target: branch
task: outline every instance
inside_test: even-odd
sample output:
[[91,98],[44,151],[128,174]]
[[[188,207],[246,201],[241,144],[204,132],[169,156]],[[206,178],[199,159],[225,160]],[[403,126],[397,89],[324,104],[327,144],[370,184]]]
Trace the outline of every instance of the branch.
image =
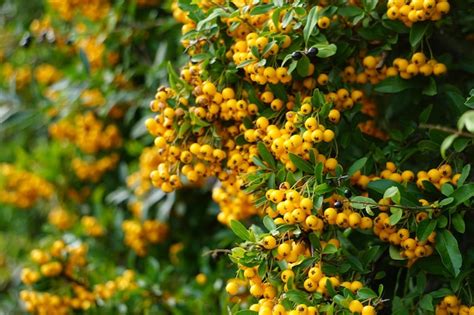
[[453,134],[470,138],[474,138],[474,134],[469,133],[461,131],[451,128],[439,125],[435,125],[422,123],[419,126],[420,128],[433,130],[437,130],[451,134]]
[[413,206],[393,205],[380,205],[377,203],[366,202],[358,201],[349,201],[350,203],[372,206],[376,207],[383,206],[391,207],[396,208],[411,210],[422,210],[437,209],[441,207],[437,206]]

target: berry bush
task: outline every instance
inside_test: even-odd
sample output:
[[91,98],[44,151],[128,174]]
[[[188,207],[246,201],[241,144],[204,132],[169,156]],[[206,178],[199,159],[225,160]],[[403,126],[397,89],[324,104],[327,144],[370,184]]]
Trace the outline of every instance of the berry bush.
[[5,39],[0,47],[0,140],[0,200],[3,214],[0,218],[0,310],[38,314],[234,314],[238,315],[387,314],[474,314],[474,225],[474,180],[470,164],[474,155],[474,0],[322,0],[318,1],[248,0],[161,1],[147,0],[49,0],[34,2],[11,0],[0,5],[0,26]]

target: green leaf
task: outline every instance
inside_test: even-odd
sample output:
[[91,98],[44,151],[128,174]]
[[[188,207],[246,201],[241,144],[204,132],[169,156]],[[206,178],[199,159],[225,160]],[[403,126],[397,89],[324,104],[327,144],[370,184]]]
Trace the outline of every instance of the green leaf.
[[373,211],[372,210],[371,206],[367,205],[365,208],[366,213],[371,216],[374,216],[375,215]]
[[303,30],[303,34],[305,45],[307,46],[310,37],[317,23],[318,19],[318,6],[313,6],[310,11],[307,17],[306,24]]
[[471,95],[471,96],[467,98],[464,104],[466,106],[470,108],[474,108],[474,95]]
[[175,88],[177,83],[181,80],[180,79],[173,66],[171,62],[168,62],[167,65],[168,80],[172,88]]
[[437,220],[425,219],[420,222],[417,227],[416,234],[417,238],[421,241],[425,241],[434,230],[435,229],[437,225]]
[[310,174],[314,174],[314,169],[312,165],[308,162],[297,155],[293,154],[294,153],[289,153],[289,157],[292,163],[300,170],[306,173]]
[[358,171],[362,169],[365,165],[368,159],[366,156],[355,161],[350,167],[347,174],[349,177],[353,175]]
[[269,84],[271,90],[275,96],[275,97],[284,101],[288,101],[288,95],[286,90],[284,86],[280,83],[281,84]]
[[291,301],[297,304],[305,304],[310,305],[310,302],[306,293],[302,291],[298,290],[290,290],[285,293],[285,297],[289,299]]
[[86,75],[90,75],[90,63],[85,52],[81,47],[79,51],[79,56],[82,63],[84,67],[85,71],[88,74]]
[[368,12],[375,10],[376,6],[377,6],[378,0],[363,0],[363,5],[364,9]]
[[337,10],[338,15],[345,17],[353,17],[362,15],[363,16],[364,15],[364,11],[360,8],[356,6],[345,6],[343,7],[338,7],[338,12]]
[[314,46],[317,48],[318,48],[318,52],[317,56],[320,58],[327,58],[336,54],[337,50],[337,46],[334,44],[318,44]]
[[178,134],[178,138],[183,138],[184,136],[191,127],[191,125],[188,121],[184,121],[182,125],[179,127]]
[[322,195],[332,191],[334,189],[326,183],[323,183],[316,186],[313,192],[317,195]]
[[257,148],[260,156],[263,160],[265,162],[272,168],[276,168],[276,164],[275,160],[273,156],[262,141],[257,144]]
[[335,245],[328,243],[324,248],[322,252],[322,254],[333,254],[338,252],[338,250]]
[[432,78],[434,77],[430,77],[429,80],[429,84],[424,87],[421,94],[429,96],[433,96],[437,94],[437,88],[436,81]]
[[422,309],[433,312],[434,310],[433,303],[433,299],[431,295],[424,295],[422,299],[420,300],[419,304],[421,308]]
[[264,14],[270,11],[274,8],[274,4],[272,3],[268,4],[264,4],[255,6],[250,12],[250,15],[259,15]]
[[390,187],[384,192],[384,198],[389,198],[395,202],[396,204],[400,204],[401,195],[399,190],[398,187],[394,186]]
[[243,224],[236,220],[231,220],[230,225],[231,228],[234,233],[235,234],[240,238],[245,241],[251,241],[251,237],[250,233],[245,227]]
[[449,196],[454,192],[454,187],[450,183],[446,183],[441,186],[441,192],[443,195],[448,197]]
[[240,310],[235,313],[235,315],[258,315],[258,312],[249,310]]
[[320,250],[321,248],[320,240],[318,234],[317,236],[314,232],[310,234],[309,235],[309,239],[311,244],[313,248],[313,249]]
[[298,62],[294,60],[291,61],[293,62],[291,62],[289,67],[288,68],[288,73],[291,74],[296,68],[298,64]]
[[469,144],[471,143],[471,139],[469,138],[458,138],[454,141],[453,146],[456,152],[459,152],[457,153],[464,151]]
[[406,258],[403,258],[400,254],[400,250],[396,247],[392,245],[390,245],[389,250],[389,254],[391,258],[391,259],[396,260],[406,260]]
[[459,187],[463,185],[465,181],[468,177],[470,173],[471,167],[471,166],[472,165],[468,164],[464,166],[461,172],[461,175],[457,183],[458,188]]
[[450,197],[448,198],[442,199],[439,203],[440,206],[442,207],[448,205],[454,201],[454,198]]
[[356,209],[365,209],[368,204],[371,206],[377,206],[378,203],[373,199],[368,197],[360,196],[355,196],[351,198],[351,207],[355,208]]
[[459,249],[457,240],[451,233],[449,230],[442,230],[437,233],[436,238],[436,249],[440,256],[443,264],[452,275],[456,276],[459,274],[462,263],[462,256]]
[[419,122],[422,123],[426,123],[428,120],[433,108],[433,104],[431,104],[425,108],[422,112],[419,117]]
[[442,229],[446,228],[447,224],[448,224],[448,220],[446,216],[442,215],[438,217],[436,221],[437,221],[437,228]]
[[191,124],[194,126],[202,127],[206,127],[210,125],[210,123],[199,118],[195,113],[191,112],[190,111],[189,116],[191,119]]
[[384,80],[375,86],[375,90],[376,92],[385,93],[396,93],[409,89],[415,88],[415,87],[411,82],[410,80],[404,80],[401,78],[397,76],[398,77],[390,77]]
[[308,75],[309,71],[310,60],[309,59],[307,56],[304,56],[298,61],[296,70],[297,70],[298,75],[302,76],[300,77],[305,77]]
[[474,184],[467,184],[469,185],[464,185],[455,190],[451,195],[454,199],[454,203],[451,207],[455,207],[474,197]]
[[263,223],[265,227],[266,227],[269,232],[271,232],[275,231],[277,227],[272,218],[267,215],[263,219]]
[[328,293],[330,297],[334,297],[337,294],[330,280],[328,278],[326,281],[326,285],[327,293]]
[[464,233],[465,231],[465,222],[463,216],[459,213],[457,213],[453,215],[452,219],[452,223],[455,229],[460,233]]
[[229,15],[224,9],[220,8],[216,8],[205,18],[199,21],[197,25],[197,30],[198,30],[202,29],[205,24],[210,22],[217,18],[218,17],[225,17]]
[[429,27],[430,23],[426,22],[422,23],[418,22],[419,23],[414,23],[412,27],[411,27],[409,39],[410,43],[413,48],[417,47],[423,38]]
[[390,225],[395,225],[399,222],[402,217],[403,213],[403,210],[400,208],[391,207],[390,209],[391,213],[392,213],[390,217],[389,216]]
[[357,291],[357,295],[358,299],[363,300],[376,298],[378,296],[373,290],[369,288],[363,287]]
[[459,119],[457,124],[459,132],[465,128],[471,133],[474,133],[474,110],[472,110],[465,112]]
[[320,90],[316,88],[313,92],[313,94],[311,100],[313,106],[317,108],[322,107],[326,102],[324,95],[320,91]]
[[452,134],[445,138],[440,147],[440,151],[443,158],[445,159],[446,157],[446,152],[449,148],[453,142],[458,136],[457,134]]

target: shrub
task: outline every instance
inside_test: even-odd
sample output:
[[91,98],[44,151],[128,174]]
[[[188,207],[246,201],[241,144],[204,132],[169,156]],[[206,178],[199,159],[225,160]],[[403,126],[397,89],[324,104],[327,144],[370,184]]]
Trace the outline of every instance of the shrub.
[[472,33],[473,1],[438,0],[384,1],[187,1],[61,1],[29,2],[21,0],[2,3],[0,25],[6,38],[0,49],[0,112],[2,148],[0,155],[0,200],[2,204],[0,273],[1,309],[10,312],[21,308],[29,313],[221,314],[471,314],[474,310],[471,288],[474,261],[471,224],[474,189],[470,165],[474,139]]

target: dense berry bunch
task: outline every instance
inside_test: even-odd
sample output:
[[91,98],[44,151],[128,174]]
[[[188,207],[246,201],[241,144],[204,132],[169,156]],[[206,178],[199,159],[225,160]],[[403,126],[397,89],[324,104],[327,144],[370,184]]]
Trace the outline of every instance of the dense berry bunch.
[[59,1],[57,0],[49,0],[49,4],[63,19],[67,20],[71,20],[76,14],[85,16],[89,19],[93,20],[97,20],[101,19],[109,12],[110,8],[110,4],[108,0],[84,0],[86,1],[76,0]]
[[157,220],[145,220],[143,223],[138,220],[125,220],[122,225],[123,230],[125,235],[124,241],[126,245],[133,249],[139,256],[145,256],[147,252],[147,247],[150,244],[156,244],[164,241],[168,233],[168,229],[167,225]]
[[386,13],[388,18],[392,20],[400,20],[410,28],[415,23],[425,21],[437,21],[450,12],[450,3],[446,0],[413,0],[409,1],[395,0],[390,0],[387,4],[388,9]]
[[53,186],[42,178],[32,173],[19,169],[13,165],[4,163],[0,164],[0,202],[14,205],[20,208],[30,208],[42,199],[48,199],[52,197],[53,193]]
[[[461,217],[463,212],[449,207],[455,198],[442,198],[460,189],[468,174],[461,175],[462,162],[455,168],[445,163],[433,169],[401,170],[402,158],[393,163],[388,158],[394,154],[392,138],[377,125],[385,94],[395,93],[411,81],[426,89],[426,84],[436,84],[433,78],[447,73],[447,66],[417,50],[421,40],[411,34],[409,39],[416,53],[398,51],[394,45],[406,30],[403,25],[387,23],[384,36],[373,35],[372,41],[358,45],[356,41],[370,38],[370,23],[378,23],[380,6],[375,2],[336,4],[321,2],[317,7],[305,3],[277,4],[234,1],[229,7],[216,3],[183,4],[175,12],[175,18],[184,24],[182,43],[191,59],[178,75],[170,68],[170,87],[160,87],[149,107],[157,116],[146,121],[146,127],[154,139],[156,168],[150,172],[151,183],[167,193],[180,188],[183,182],[202,183],[211,176],[218,179],[212,195],[220,208],[219,221],[228,225],[245,242],[232,250],[230,257],[238,266],[237,278],[229,280],[226,289],[234,302],[259,314],[288,314],[349,313],[374,314],[385,306],[382,287],[375,293],[370,273],[381,272],[376,265],[384,253],[401,266],[416,268],[418,262],[438,252],[445,263],[441,241],[454,238],[443,222],[451,213]],[[409,3],[388,1],[388,19],[401,19],[408,26],[417,21],[438,20],[450,10],[447,1],[413,1]],[[253,226],[248,230],[238,222],[255,214],[263,216],[263,226]],[[370,148],[374,154],[362,153]],[[364,12],[371,11],[371,17],[366,17]],[[359,32],[365,26],[368,33]]]

